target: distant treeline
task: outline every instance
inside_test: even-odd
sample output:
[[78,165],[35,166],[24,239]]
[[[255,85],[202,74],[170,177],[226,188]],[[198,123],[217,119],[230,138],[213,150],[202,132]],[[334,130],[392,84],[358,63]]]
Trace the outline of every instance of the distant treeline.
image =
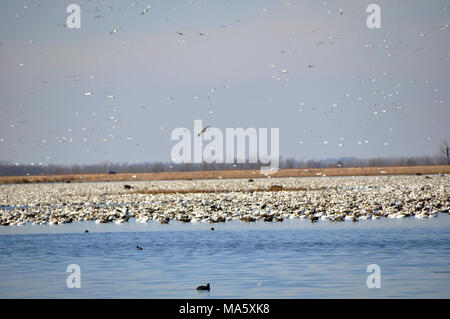
[[[225,163],[178,164],[159,162],[137,163],[133,164],[127,163],[107,163],[87,165],[57,165],[53,164],[45,165],[17,165],[9,163],[0,162],[0,176],[44,175],[72,174],[121,173],[137,173],[170,172],[207,171],[220,170],[236,170],[257,169],[266,165],[259,163],[246,163],[224,164]],[[436,156],[425,156],[421,157],[383,158],[362,159],[352,158],[327,159],[323,160],[298,160],[294,158],[280,158],[280,168],[316,168],[339,167],[362,167],[375,166],[380,167],[397,166],[438,165],[447,165],[447,158]]]

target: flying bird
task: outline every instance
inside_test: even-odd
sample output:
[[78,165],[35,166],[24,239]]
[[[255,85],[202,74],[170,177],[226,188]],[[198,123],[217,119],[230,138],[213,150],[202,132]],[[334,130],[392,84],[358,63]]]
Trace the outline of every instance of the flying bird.
[[206,132],[207,129],[211,127],[209,126],[207,126],[203,128],[197,135],[197,137],[198,137],[205,132]]
[[149,4],[148,7],[147,5],[145,9],[144,7],[144,9],[141,13],[141,15],[143,15],[147,13],[151,7]]

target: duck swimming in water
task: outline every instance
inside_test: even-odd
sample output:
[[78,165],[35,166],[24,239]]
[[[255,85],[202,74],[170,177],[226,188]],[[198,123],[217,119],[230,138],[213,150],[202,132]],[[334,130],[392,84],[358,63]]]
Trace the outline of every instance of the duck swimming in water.
[[136,246],[137,250],[143,250],[143,248],[139,246]]
[[206,286],[204,285],[199,286],[195,289],[199,290],[203,290],[210,291],[210,285],[209,282]]

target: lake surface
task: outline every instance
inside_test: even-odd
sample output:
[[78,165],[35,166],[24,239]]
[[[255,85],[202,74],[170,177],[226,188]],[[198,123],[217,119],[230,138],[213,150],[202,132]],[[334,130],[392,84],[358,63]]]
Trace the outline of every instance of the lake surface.
[[[315,224],[302,220],[286,220],[282,223],[252,223],[234,222],[223,224],[185,224],[173,222],[166,226],[158,223],[140,224],[133,222],[119,225],[84,222],[53,226],[9,226],[0,228],[0,298],[450,298],[450,215],[439,214],[438,218],[421,220],[415,218],[370,220],[355,223],[347,222],[333,224],[321,221]],[[365,271],[369,264],[377,264],[381,269],[381,289],[369,289],[365,283],[369,274]],[[66,285],[67,274],[66,269],[69,264],[78,264],[81,270],[81,288],[69,289]],[[211,292],[200,292],[195,289],[199,284],[211,283]],[[136,245],[142,246],[144,250],[137,250]]]

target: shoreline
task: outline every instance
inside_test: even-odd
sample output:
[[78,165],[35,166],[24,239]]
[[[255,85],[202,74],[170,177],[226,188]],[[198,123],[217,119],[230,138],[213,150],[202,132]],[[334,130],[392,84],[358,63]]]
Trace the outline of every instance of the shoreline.
[[322,220],[336,222],[391,218],[433,218],[442,213],[446,214],[450,212],[450,190],[449,176],[363,176],[318,178],[312,177],[298,178],[256,179],[251,182],[245,179],[181,181],[135,182],[132,189],[122,182],[109,182],[61,184],[17,184],[0,186],[0,226],[23,225],[29,222],[54,225],[89,220],[93,220],[100,224],[114,223],[118,224],[127,223],[129,219],[136,218],[138,222],[145,223],[153,220],[165,224],[175,221],[188,223],[205,221],[210,223],[219,224],[238,220],[250,223],[260,220],[277,223],[287,219],[305,219],[313,223]]
[[[211,224],[208,222],[186,223],[178,221],[174,221],[168,224],[163,224],[153,220],[146,223],[138,223],[134,217],[128,223],[118,224],[113,223],[103,224],[99,224],[94,221],[81,221],[68,224],[52,225],[47,224],[41,225],[34,225],[30,222],[22,226],[0,227],[0,236],[13,235],[42,235],[65,234],[76,234],[89,236],[93,234],[106,233],[166,232],[213,232],[253,231],[272,231],[326,229],[330,230],[347,229],[388,229],[392,227],[399,228],[409,228],[434,227],[445,228],[450,226],[450,215],[442,213],[433,218],[418,219],[413,217],[402,219],[390,219],[386,218],[374,220],[363,220],[359,223],[353,223],[348,220],[342,223],[330,223],[322,219],[317,223],[311,223],[306,219],[288,219],[278,223],[268,223],[261,220],[251,223],[243,222],[238,220],[225,223],[215,224]],[[210,229],[214,226],[214,231]],[[85,235],[85,230],[89,231]]]

